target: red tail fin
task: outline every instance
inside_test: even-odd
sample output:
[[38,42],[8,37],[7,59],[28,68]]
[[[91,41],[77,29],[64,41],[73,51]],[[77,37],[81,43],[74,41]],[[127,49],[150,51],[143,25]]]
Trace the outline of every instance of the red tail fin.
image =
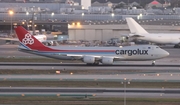
[[25,30],[22,26],[15,26],[15,30],[19,40],[21,43],[33,50],[47,51],[52,50],[52,49],[44,45],[32,35],[28,32],[27,32],[26,28]]

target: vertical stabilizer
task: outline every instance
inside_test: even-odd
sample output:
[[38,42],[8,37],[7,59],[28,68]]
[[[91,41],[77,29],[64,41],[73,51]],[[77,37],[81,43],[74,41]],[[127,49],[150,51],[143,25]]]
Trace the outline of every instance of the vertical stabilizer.
[[27,48],[32,50],[47,51],[52,51],[52,49],[44,45],[32,35],[25,29],[21,26],[16,26],[14,27],[18,38],[21,44]]
[[133,34],[137,34],[141,35],[144,34],[148,34],[148,32],[133,19],[131,18],[126,18],[127,23],[131,33]]

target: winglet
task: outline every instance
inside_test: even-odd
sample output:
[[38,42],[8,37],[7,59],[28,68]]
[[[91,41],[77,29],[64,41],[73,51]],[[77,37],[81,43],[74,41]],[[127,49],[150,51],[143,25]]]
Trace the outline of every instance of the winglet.
[[132,18],[126,18],[127,23],[131,33],[140,35],[144,34],[148,34],[148,32],[141,26]]
[[44,51],[53,50],[48,47],[44,45],[32,35],[25,29],[21,26],[14,26],[14,28],[16,32],[18,38],[21,44],[22,45],[26,48],[33,50],[39,50]]

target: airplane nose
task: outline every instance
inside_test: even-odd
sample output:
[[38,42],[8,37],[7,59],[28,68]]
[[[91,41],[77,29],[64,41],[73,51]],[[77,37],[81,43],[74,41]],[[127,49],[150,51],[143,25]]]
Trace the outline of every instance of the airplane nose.
[[168,52],[164,50],[164,56],[169,56],[169,52]]

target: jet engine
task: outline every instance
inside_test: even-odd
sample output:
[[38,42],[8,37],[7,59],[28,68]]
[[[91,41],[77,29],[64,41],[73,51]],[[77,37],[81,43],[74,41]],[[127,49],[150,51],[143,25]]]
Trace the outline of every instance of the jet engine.
[[84,56],[83,58],[83,62],[93,64],[95,61],[95,57],[89,56]]
[[111,65],[113,64],[113,59],[115,58],[109,57],[103,57],[102,60],[102,64],[106,64]]

